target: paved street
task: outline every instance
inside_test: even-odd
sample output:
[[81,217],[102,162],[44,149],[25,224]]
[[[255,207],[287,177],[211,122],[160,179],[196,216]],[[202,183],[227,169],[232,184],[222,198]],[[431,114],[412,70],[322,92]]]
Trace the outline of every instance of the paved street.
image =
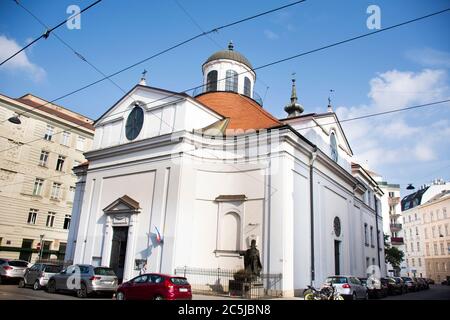
[[[50,294],[43,290],[35,291],[30,288],[18,288],[17,285],[0,285],[0,300],[79,300],[75,295],[67,294]],[[434,285],[428,290],[422,291],[384,298],[383,300],[450,300],[450,286]],[[194,295],[193,300],[228,300],[233,298],[218,296]],[[100,300],[105,299],[109,300],[109,298],[104,296],[97,297],[93,297],[86,300]]]
[[429,290],[420,291],[418,292],[414,292],[402,295],[393,296],[389,296],[383,300],[450,300],[450,286],[436,285],[431,285]]

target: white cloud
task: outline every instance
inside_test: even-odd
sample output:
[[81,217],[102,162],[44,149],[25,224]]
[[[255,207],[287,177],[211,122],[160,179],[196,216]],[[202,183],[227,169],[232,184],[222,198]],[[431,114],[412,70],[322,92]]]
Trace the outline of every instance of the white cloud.
[[[403,112],[343,123],[344,129],[355,154],[356,161],[364,164],[368,162],[369,166],[380,173],[392,170],[407,170],[403,168],[412,162],[424,163],[438,159],[440,152],[450,147],[448,139],[450,132],[448,119],[434,119],[428,126],[423,120],[420,125],[414,124],[417,120],[414,112]],[[368,104],[364,105],[348,107],[344,106],[337,108],[336,112],[341,120],[377,112],[409,106],[416,104],[431,102],[447,98],[450,90],[446,81],[448,73],[444,70],[437,70],[425,69],[419,72],[407,72],[392,70],[379,74],[369,81],[370,87],[369,95],[370,100]],[[415,172],[410,172],[413,177]]]
[[264,35],[270,40],[275,40],[279,38],[279,35],[274,32],[270,30],[266,29],[265,31],[264,29]]
[[[23,51],[17,55],[0,67],[0,72],[2,69],[7,70],[14,72],[24,72],[35,81],[40,81],[45,78],[46,74],[45,70],[30,61],[25,51]],[[6,36],[0,35],[0,62],[6,59],[16,52],[20,50],[21,48],[14,39],[8,39]]]
[[370,80],[371,89],[368,95],[372,100],[373,105],[380,110],[392,109],[392,107],[396,107],[401,108],[413,104],[418,104],[430,102],[442,97],[444,93],[448,91],[445,81],[446,79],[446,74],[445,70],[434,70],[426,69],[421,72],[416,73],[412,72],[403,72],[394,70],[379,74],[377,77]]
[[430,48],[419,49],[411,50],[406,53],[406,57],[411,60],[424,66],[431,67],[441,67],[450,68],[450,53]]

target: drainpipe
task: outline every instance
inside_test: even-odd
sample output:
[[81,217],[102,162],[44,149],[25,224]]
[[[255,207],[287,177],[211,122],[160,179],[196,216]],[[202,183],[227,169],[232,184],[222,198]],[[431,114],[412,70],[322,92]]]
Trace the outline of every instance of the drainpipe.
[[374,194],[375,210],[376,234],[377,238],[377,249],[378,265],[381,273],[380,251],[380,241],[378,225],[378,204],[375,192]]
[[315,266],[314,243],[314,196],[313,191],[314,187],[313,174],[314,163],[317,155],[317,146],[315,146],[314,145],[312,153],[311,151],[310,168],[310,229],[311,237],[310,241],[311,245],[310,251],[311,249],[311,286],[313,286],[313,283],[315,279]]

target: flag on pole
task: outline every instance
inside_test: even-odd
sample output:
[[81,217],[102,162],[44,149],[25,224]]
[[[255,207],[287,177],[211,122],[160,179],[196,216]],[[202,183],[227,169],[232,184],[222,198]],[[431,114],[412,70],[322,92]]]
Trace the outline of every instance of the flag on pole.
[[155,225],[156,233],[156,239],[157,243],[163,243],[163,240],[159,231],[157,227]]

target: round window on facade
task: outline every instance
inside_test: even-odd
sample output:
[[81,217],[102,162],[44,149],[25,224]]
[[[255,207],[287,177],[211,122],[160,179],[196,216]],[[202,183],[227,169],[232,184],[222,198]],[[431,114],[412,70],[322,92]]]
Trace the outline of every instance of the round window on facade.
[[335,217],[333,223],[333,227],[335,235],[338,237],[341,235],[341,223],[339,217]]
[[127,119],[125,128],[126,134],[126,138],[131,141],[135,139],[139,134],[142,128],[143,124],[144,116],[144,112],[142,108],[138,106],[135,106],[130,113]]

